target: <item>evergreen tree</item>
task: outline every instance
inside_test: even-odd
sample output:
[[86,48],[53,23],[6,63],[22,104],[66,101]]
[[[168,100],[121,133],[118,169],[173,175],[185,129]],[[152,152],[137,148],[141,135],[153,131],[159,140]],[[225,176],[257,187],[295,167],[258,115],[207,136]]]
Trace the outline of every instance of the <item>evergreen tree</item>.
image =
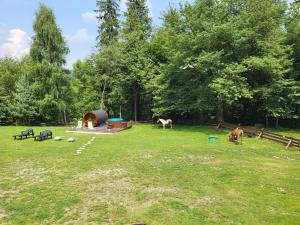
[[127,96],[128,102],[131,106],[131,114],[135,122],[139,119],[143,119],[139,116],[142,114],[143,108],[142,106],[150,103],[146,103],[142,101],[150,98],[146,95],[147,91],[147,84],[153,76],[153,69],[155,69],[153,62],[148,53],[148,47],[145,42],[137,39],[133,36],[130,36],[123,44],[122,51],[123,55],[121,63],[121,71],[120,78],[122,82],[122,86],[124,95]]
[[148,40],[151,34],[151,19],[149,16],[149,10],[145,0],[128,0],[126,4],[128,9],[125,13],[125,19],[123,33],[125,41],[122,46],[122,51],[123,55],[122,60],[121,77],[123,84],[123,92],[131,100],[127,103],[132,105],[132,115],[134,120],[137,121],[142,110],[142,100],[148,99],[145,94],[145,86],[146,82],[151,76],[151,68],[152,63],[147,51],[148,51]]
[[63,105],[67,105],[67,99],[68,95],[66,92],[69,84],[67,76],[67,71],[62,68],[65,63],[65,58],[69,50],[62,35],[61,29],[57,26],[55,16],[52,10],[42,4],[36,14],[36,19],[33,26],[34,34],[33,40],[30,52],[31,57],[35,66],[33,70],[31,80],[33,83],[33,88],[34,92],[37,97],[41,118],[45,120],[54,120],[64,122],[66,122],[66,114],[65,107],[60,107]]
[[98,47],[109,44],[112,42],[117,40],[119,31],[119,22],[118,18],[119,14],[118,15],[119,7],[119,0],[97,0],[97,5],[98,9],[94,11],[98,13],[97,17],[101,23],[98,27],[98,37],[97,35],[98,44],[97,42]]
[[35,100],[29,83],[25,75],[21,75],[19,79],[16,84],[16,90],[14,94],[14,101],[11,107],[11,111],[13,116],[17,121],[21,121],[28,124],[29,122],[33,120],[37,113],[36,114]]
[[152,30],[152,20],[149,16],[149,11],[146,0],[127,0],[126,4],[127,6],[127,10],[124,15],[125,17],[124,28],[124,32],[125,36],[134,33],[135,36],[144,40],[150,37]]

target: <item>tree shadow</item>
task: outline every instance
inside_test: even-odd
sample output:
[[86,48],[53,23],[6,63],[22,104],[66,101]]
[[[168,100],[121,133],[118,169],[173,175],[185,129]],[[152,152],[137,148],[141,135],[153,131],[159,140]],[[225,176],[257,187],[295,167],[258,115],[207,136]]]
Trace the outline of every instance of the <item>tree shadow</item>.
[[[225,135],[229,132],[221,129],[217,129],[216,127],[204,125],[173,125],[173,129],[168,126],[167,125],[166,130],[171,131],[176,133],[183,132],[187,133],[189,132],[196,133],[200,133],[208,135]],[[152,125],[152,129],[161,130],[163,130],[163,127],[155,124],[156,125]]]

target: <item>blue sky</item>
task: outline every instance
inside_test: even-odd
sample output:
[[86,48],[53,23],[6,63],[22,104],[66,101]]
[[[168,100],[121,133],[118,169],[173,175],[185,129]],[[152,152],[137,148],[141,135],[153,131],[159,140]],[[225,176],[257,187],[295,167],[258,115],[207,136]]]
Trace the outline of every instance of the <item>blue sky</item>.
[[[33,36],[32,25],[35,18],[35,13],[39,7],[39,3],[43,3],[54,10],[57,19],[57,23],[62,30],[70,48],[70,53],[67,57],[67,67],[71,68],[72,64],[78,59],[83,59],[93,51],[95,44],[95,40],[97,33],[97,21],[93,13],[96,6],[96,0],[74,0],[70,1],[60,0],[0,0],[1,4],[0,9],[0,57],[9,56],[20,58],[29,52],[31,36]],[[148,0],[149,9],[155,26],[159,26],[161,22],[160,18],[163,11],[167,10],[170,4],[176,6],[181,2],[185,2],[186,0]],[[122,0],[120,9],[125,10],[125,0]]]

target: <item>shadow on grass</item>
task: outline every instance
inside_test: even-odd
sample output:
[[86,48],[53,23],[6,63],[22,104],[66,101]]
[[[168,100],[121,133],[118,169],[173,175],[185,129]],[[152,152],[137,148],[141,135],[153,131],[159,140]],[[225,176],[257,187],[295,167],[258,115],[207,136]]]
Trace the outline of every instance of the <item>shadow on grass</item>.
[[[228,133],[228,131],[222,130],[211,126],[191,125],[173,125],[173,126],[172,130],[168,125],[165,130],[169,130],[173,132],[195,132],[204,134],[209,135],[224,135]],[[163,127],[159,125],[152,125],[152,129],[159,130],[163,130]]]

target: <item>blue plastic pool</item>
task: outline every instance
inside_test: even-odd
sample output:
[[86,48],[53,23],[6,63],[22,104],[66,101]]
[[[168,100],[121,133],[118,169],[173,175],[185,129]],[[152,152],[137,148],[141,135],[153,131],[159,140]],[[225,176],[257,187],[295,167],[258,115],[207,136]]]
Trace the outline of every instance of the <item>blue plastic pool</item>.
[[213,136],[209,136],[211,137],[208,137],[208,141],[211,142],[216,142],[220,139],[218,138]]
[[125,120],[122,118],[110,118],[109,117],[108,122],[121,122]]

